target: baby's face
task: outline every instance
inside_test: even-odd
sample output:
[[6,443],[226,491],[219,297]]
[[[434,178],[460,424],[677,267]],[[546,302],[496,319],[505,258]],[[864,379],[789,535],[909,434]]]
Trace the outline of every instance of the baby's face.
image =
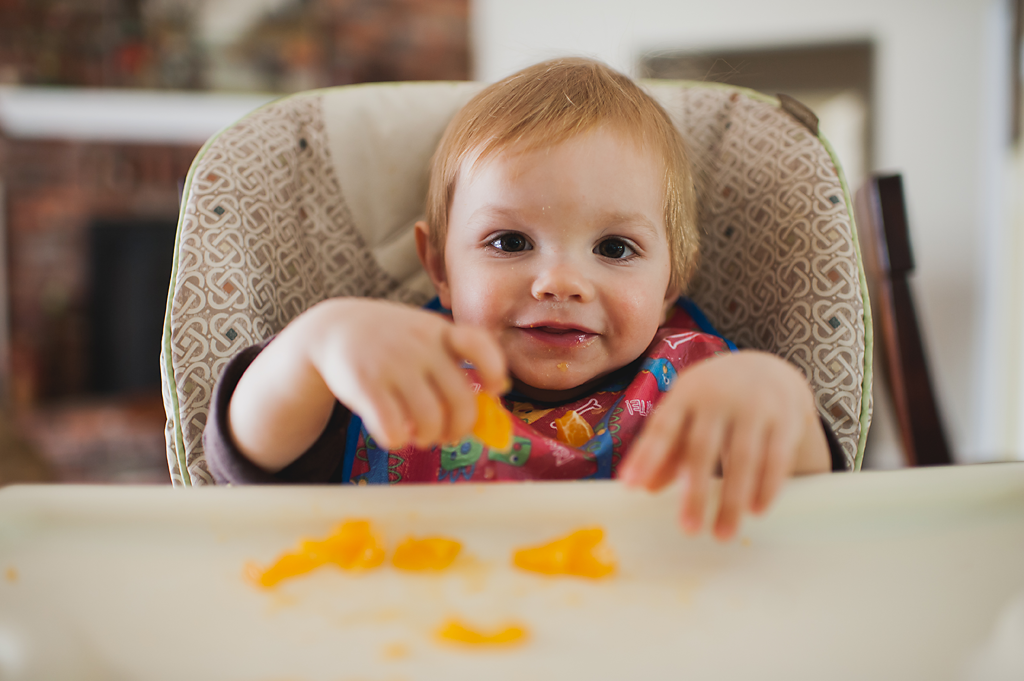
[[664,215],[663,162],[655,154],[642,152],[627,136],[602,127],[559,145],[528,152],[505,151],[472,166],[463,168],[451,203],[444,259],[446,279],[438,286],[442,304],[451,309],[456,322],[490,328],[504,348],[516,388],[535,399],[562,399],[586,392],[595,381],[637,359],[653,339],[673,295],[668,291],[671,268]]

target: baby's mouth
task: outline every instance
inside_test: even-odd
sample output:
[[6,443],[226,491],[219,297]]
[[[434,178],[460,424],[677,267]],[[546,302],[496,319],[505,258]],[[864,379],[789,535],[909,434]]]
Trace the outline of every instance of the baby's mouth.
[[519,328],[523,333],[533,341],[550,346],[567,348],[580,347],[589,343],[597,338],[598,334],[590,329],[562,326],[554,326],[542,324]]

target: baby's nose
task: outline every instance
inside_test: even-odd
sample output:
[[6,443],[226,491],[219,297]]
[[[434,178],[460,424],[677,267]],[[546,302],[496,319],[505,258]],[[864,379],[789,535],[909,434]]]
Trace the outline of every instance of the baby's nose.
[[570,262],[563,260],[552,264],[541,271],[534,280],[532,288],[533,297],[538,300],[552,302],[566,302],[570,301],[585,302],[593,299],[595,295],[595,287],[589,278],[581,269]]

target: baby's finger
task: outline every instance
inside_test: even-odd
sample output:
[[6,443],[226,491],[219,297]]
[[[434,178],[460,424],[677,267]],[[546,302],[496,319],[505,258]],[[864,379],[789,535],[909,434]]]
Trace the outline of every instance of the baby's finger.
[[399,396],[400,400],[406,405],[412,425],[411,439],[417,446],[424,447],[440,442],[447,417],[441,403],[441,397],[430,380],[425,376],[415,374],[406,377]]
[[674,471],[675,454],[678,448],[680,430],[685,428],[687,418],[685,413],[681,414],[672,409],[658,409],[648,418],[640,434],[630,448],[629,454],[618,474],[626,485],[643,487],[653,490],[659,471],[670,468]]
[[494,394],[502,394],[508,391],[509,387],[506,360],[500,345],[490,332],[479,327],[452,325],[447,334],[447,342],[449,350],[456,358],[464,359],[472,364],[480,377],[483,389]]
[[447,417],[446,423],[441,435],[441,442],[453,442],[462,438],[472,430],[476,417],[476,403],[470,383],[461,368],[450,362],[440,362],[433,368],[432,381],[446,409]]
[[775,426],[768,435],[764,466],[758,488],[752,500],[751,510],[758,514],[763,513],[771,504],[791,471],[796,448],[799,443],[800,430],[798,422],[785,422]]
[[727,424],[721,419],[706,417],[693,425],[683,446],[682,474],[686,482],[681,503],[681,523],[685,532],[695,535],[702,527],[710,480],[715,464],[720,458],[720,452],[728,436]]
[[388,449],[396,448],[407,443],[411,437],[411,424],[404,405],[394,392],[383,386],[371,396],[367,396],[367,406],[359,408],[359,414],[367,429],[381,447]]
[[729,462],[722,484],[722,493],[714,533],[720,540],[726,540],[732,537],[738,528],[742,514],[750,505],[750,498],[754,491],[756,474],[760,473],[765,434],[764,427],[758,423],[752,424],[746,423],[734,430],[729,446],[727,455]]

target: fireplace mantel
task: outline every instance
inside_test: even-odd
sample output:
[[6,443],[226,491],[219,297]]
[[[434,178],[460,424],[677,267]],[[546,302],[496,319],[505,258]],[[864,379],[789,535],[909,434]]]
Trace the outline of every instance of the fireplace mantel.
[[0,86],[0,133],[11,139],[45,139],[94,142],[195,145],[204,143],[210,136],[254,109],[280,96],[267,93],[223,93],[145,90],[62,88]]

